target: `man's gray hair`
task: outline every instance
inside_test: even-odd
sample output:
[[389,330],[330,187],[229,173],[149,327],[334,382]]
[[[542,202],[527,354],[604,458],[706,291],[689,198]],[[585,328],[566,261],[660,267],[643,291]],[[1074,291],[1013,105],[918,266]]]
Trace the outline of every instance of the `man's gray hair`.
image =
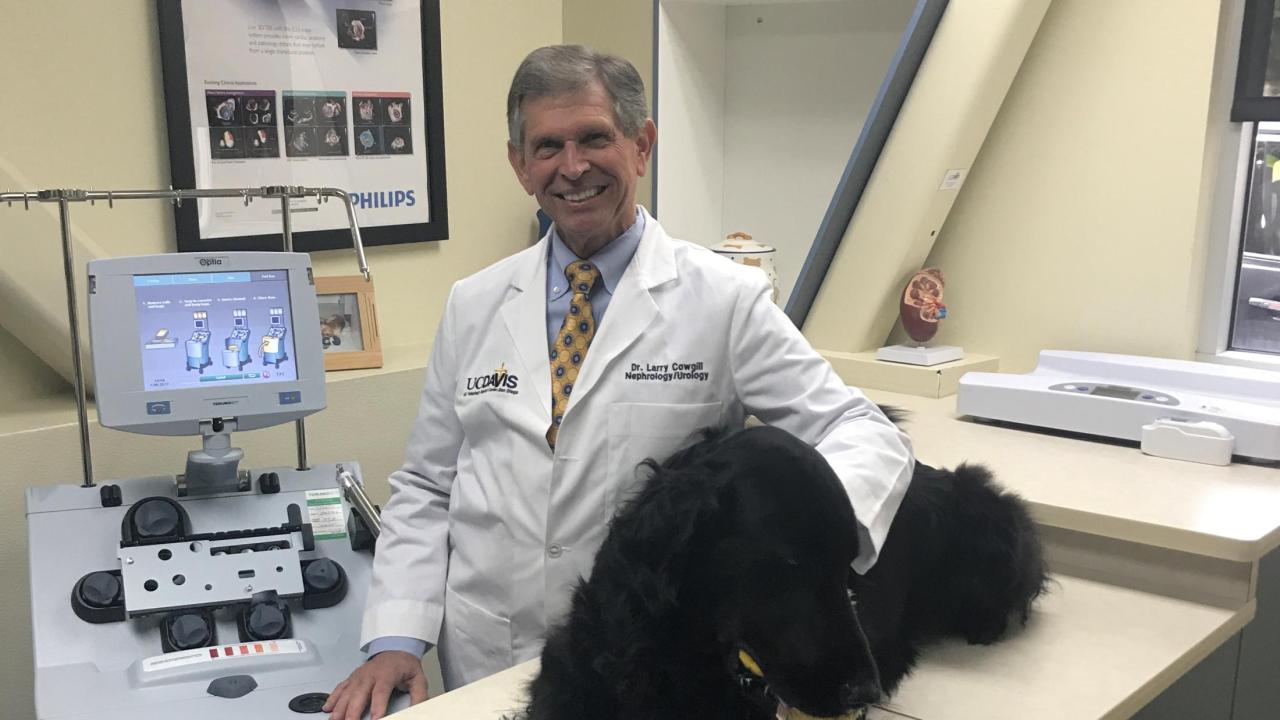
[[648,115],[644,84],[635,67],[627,60],[578,45],[555,45],[540,48],[530,53],[516,70],[507,99],[507,117],[510,141],[517,148],[523,151],[524,123],[522,104],[529,99],[554,96],[575,92],[598,81],[611,97],[614,120],[627,138],[636,138]]

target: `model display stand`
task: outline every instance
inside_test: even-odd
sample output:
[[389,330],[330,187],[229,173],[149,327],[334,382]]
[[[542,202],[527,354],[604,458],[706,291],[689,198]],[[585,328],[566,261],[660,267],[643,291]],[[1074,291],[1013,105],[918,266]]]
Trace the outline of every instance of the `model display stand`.
[[938,331],[940,322],[947,317],[948,311],[943,299],[945,279],[941,271],[936,268],[926,268],[914,274],[902,292],[899,311],[902,327],[915,344],[900,344],[880,348],[876,354],[877,360],[929,367],[963,359],[965,355],[962,347],[947,345],[928,345]]
[[877,357],[877,350],[855,353],[825,351],[821,353],[845,383],[859,388],[881,390],[931,398],[946,397],[957,393],[961,376],[971,372],[999,372],[999,357],[968,353],[963,359],[945,362],[930,366],[883,361]]

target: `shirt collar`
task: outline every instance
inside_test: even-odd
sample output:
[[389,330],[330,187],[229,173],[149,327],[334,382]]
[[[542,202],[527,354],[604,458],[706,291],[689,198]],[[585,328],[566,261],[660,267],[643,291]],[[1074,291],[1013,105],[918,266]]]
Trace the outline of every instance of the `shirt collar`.
[[[635,253],[645,228],[644,214],[637,206],[635,222],[625,231],[590,258],[600,271],[605,290],[612,294]],[[550,233],[551,248],[549,266],[549,299],[555,299],[568,291],[568,284],[565,280],[565,268],[571,263],[579,259],[575,253],[565,245],[553,224]]]

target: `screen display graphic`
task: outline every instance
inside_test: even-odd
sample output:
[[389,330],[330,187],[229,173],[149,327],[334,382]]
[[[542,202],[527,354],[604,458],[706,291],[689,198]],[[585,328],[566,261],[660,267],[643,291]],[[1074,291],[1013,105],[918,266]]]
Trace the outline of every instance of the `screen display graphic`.
[[142,356],[143,388],[148,391],[297,380],[294,352],[287,271],[286,270],[138,275],[133,276]]

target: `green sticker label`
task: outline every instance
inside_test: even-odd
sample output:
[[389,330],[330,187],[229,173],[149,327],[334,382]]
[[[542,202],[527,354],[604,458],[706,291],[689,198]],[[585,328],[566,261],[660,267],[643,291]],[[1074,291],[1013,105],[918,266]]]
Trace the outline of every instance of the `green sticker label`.
[[342,502],[340,489],[335,488],[330,490],[310,490],[306,492],[308,514],[315,540],[328,540],[343,539],[347,538],[345,509]]

